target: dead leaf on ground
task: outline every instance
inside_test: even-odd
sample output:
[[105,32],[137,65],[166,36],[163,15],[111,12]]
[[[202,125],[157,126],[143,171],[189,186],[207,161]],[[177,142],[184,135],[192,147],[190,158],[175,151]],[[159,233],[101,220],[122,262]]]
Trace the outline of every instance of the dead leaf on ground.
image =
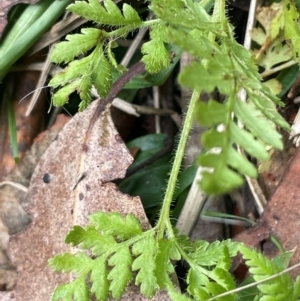
[[[15,285],[16,277],[16,270],[6,254],[8,245],[9,236],[17,233],[24,229],[26,225],[30,222],[30,217],[23,207],[23,203],[25,198],[25,192],[13,186],[7,184],[0,186],[0,290],[9,290]],[[55,124],[51,129],[51,131],[44,132],[38,136],[30,150],[26,155],[21,163],[15,167],[13,171],[4,179],[4,181],[23,185],[25,187],[29,187],[30,178],[39,160],[55,138],[59,131],[69,118],[63,115],[59,115]],[[0,300],[2,301],[4,297],[2,297],[0,293]]]
[[[76,114],[72,120],[62,130],[41,159],[32,177],[30,187],[25,199],[24,207],[31,213],[32,222],[25,231],[11,239],[9,249],[9,255],[13,263],[17,266],[18,276],[17,284],[14,292],[14,299],[25,301],[32,301],[49,300],[57,284],[70,281],[70,275],[55,273],[49,268],[47,261],[56,254],[73,251],[64,241],[65,237],[74,224],[85,225],[87,221],[87,216],[96,210],[100,210],[105,212],[116,211],[122,214],[133,213],[140,221],[144,230],[150,227],[139,198],[120,193],[115,184],[109,182],[113,180],[124,177],[127,168],[132,163],[132,158],[116,130],[112,122],[109,110],[105,110],[93,126],[87,146],[83,151],[83,141],[91,118],[98,103],[96,100],[86,111]],[[136,287],[130,286],[122,300],[147,300],[139,294],[135,293]],[[165,292],[156,295],[153,300],[169,300]]]
[[15,5],[20,3],[33,4],[37,3],[40,0],[1,0],[0,3],[0,38],[2,35],[4,30],[6,25],[7,25],[7,18],[9,10]]
[[[292,265],[300,262],[300,190],[300,148],[297,148],[293,159],[284,176],[282,181],[269,202],[262,216],[260,223],[256,226],[242,233],[235,237],[236,240],[241,241],[252,247],[257,246],[271,234],[277,238],[282,245],[284,249],[288,251],[296,248],[290,264]],[[271,249],[269,245],[263,245],[263,250],[266,256],[275,256],[279,251],[274,245]],[[293,276],[299,275],[300,270],[299,268],[291,272]]]

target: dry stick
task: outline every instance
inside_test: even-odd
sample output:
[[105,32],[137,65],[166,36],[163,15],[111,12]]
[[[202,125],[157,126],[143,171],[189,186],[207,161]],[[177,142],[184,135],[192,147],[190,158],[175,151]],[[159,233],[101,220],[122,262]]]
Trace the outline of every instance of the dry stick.
[[[105,109],[108,104],[111,104],[118,94],[129,81],[136,76],[144,72],[145,72],[145,67],[144,62],[140,61],[134,65],[117,80],[112,87],[107,97],[99,102],[99,104],[94,113],[90,121],[89,126],[86,133],[83,144],[83,150],[87,150],[87,143],[89,139],[92,129],[95,123]],[[165,143],[164,148],[152,157],[146,160],[137,166],[129,172],[127,172],[126,177],[136,172],[142,168],[152,163],[158,159],[169,153],[173,149],[173,144],[170,137],[167,137]]]
[[91,132],[92,129],[97,120],[105,109],[108,104],[111,104],[114,99],[123,88],[130,80],[136,76],[145,72],[145,64],[141,61],[139,61],[139,62],[135,64],[116,81],[113,85],[107,97],[99,102],[99,104],[96,109],[90,121],[89,126],[86,133],[83,144],[83,149],[87,149],[87,143],[89,139]]
[[28,189],[28,188],[21,184],[11,181],[2,181],[4,182],[0,182],[0,187],[7,185],[9,185],[22,191],[27,193]]

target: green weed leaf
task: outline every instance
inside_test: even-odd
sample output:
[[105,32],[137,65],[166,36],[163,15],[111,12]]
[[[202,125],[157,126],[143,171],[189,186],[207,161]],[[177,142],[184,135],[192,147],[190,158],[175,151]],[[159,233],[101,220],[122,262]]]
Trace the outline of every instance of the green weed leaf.
[[[234,79],[231,71],[230,60],[222,55],[223,59],[222,65],[214,61],[209,64],[209,71],[199,62],[193,62],[188,66],[184,68],[179,77],[179,82],[183,85],[192,89],[200,91],[212,92],[217,87],[221,93],[227,94],[231,94],[234,86]],[[206,79],[201,81],[200,82],[199,78]],[[198,74],[198,77],[195,77],[195,74]],[[222,70],[222,72],[219,71]]]
[[82,100],[79,106],[79,110],[84,110],[89,104],[91,100],[91,89],[93,84],[94,84],[100,96],[105,97],[109,92],[112,82],[112,67],[106,58],[102,48],[102,44],[99,44],[90,55],[79,60],[76,60],[72,62],[62,71],[54,76],[48,84],[56,89],[59,86],[64,86],[53,95],[53,102],[55,106],[63,106],[68,100],[69,95],[76,90]]
[[284,25],[285,36],[291,43],[294,57],[299,61],[300,53],[300,47],[299,49],[300,41],[300,30],[298,22],[299,18],[299,14],[295,4],[294,1],[283,0],[284,5],[284,9],[285,27]]
[[[204,300],[218,295],[226,291],[232,290],[236,285],[232,276],[229,272],[231,262],[230,258],[234,256],[237,252],[237,244],[230,241],[222,242],[217,242],[210,245],[206,242],[198,241],[195,245],[199,245],[199,249],[196,249],[195,252],[191,252],[190,256],[191,260],[191,267],[188,273],[187,279],[188,289],[187,287],[188,292],[198,300]],[[235,300],[235,295],[229,295],[225,300]],[[207,270],[202,267],[202,265],[207,266],[210,268]],[[203,254],[203,259],[199,255]]]
[[[279,273],[281,269],[275,262],[270,260],[254,250],[252,250],[245,246],[241,246],[240,251],[243,257],[246,261],[246,264],[249,268],[250,273],[251,273],[256,281],[262,280],[272,275]],[[293,285],[292,280],[288,274],[283,274],[269,282],[262,283],[257,286],[263,296],[260,300],[272,300],[277,301],[292,300],[293,290]],[[285,288],[284,293],[282,288]]]
[[102,53],[102,48],[100,49],[99,47],[99,51],[96,54],[98,58],[95,63],[92,70],[91,71],[91,75],[92,81],[99,94],[101,97],[105,97],[109,93],[113,78],[112,73],[112,66],[106,58],[103,52]]
[[220,29],[220,24],[211,21],[211,17],[208,13],[199,3],[191,1],[173,0],[152,0],[151,2],[150,9],[162,20],[175,26],[179,25],[180,26],[191,29],[198,29],[204,31],[211,31],[221,35],[225,34]]
[[132,257],[128,246],[123,246],[122,248],[118,249],[114,255],[109,259],[108,263],[110,266],[114,266],[112,270],[109,273],[107,277],[108,280],[111,280],[111,283],[109,289],[112,293],[113,299],[117,299],[121,297],[129,281],[131,281],[132,277],[131,267],[132,263]]
[[[192,112],[201,92],[211,93],[217,90],[222,96],[219,101],[211,99],[206,102],[200,102],[196,111],[196,119],[209,129],[202,136],[203,152],[197,160],[202,168],[201,188],[209,194],[225,193],[241,185],[245,176],[257,177],[255,166],[247,159],[247,154],[259,160],[268,159],[267,146],[283,149],[281,137],[275,130],[275,125],[289,129],[287,122],[277,113],[276,106],[283,105],[261,81],[257,65],[250,52],[236,42],[231,24],[227,20],[224,1],[162,0],[151,0],[149,7],[152,13],[151,20],[142,21],[139,15],[131,6],[124,4],[122,10],[111,0],[89,0],[76,2],[68,7],[69,11],[98,24],[102,28],[83,29],[80,34],[66,36],[66,41],[57,45],[52,54],[52,62],[68,64],[64,70],[53,77],[49,84],[56,90],[53,99],[54,103],[61,105],[67,102],[70,94],[76,91],[82,100],[80,110],[86,108],[91,100],[91,89],[94,85],[101,97],[105,97],[110,91],[114,76],[125,69],[117,63],[114,48],[119,45],[114,41],[144,26],[149,28],[150,40],[142,46],[142,59],[149,74],[138,78],[131,86],[135,88],[163,82],[171,72],[183,51],[189,52],[195,60],[179,74],[179,83],[194,90],[184,134],[175,162],[181,162],[183,149],[192,119]],[[65,240],[78,249],[77,254],[61,254],[48,261],[55,271],[74,274],[76,280],[56,287],[52,300],[89,300],[94,297],[98,300],[105,301],[109,298],[120,298],[132,280],[147,298],[153,297],[157,289],[166,289],[173,301],[206,300],[235,288],[235,282],[230,272],[231,259],[240,250],[256,282],[282,271],[284,265],[275,261],[270,261],[255,251],[231,241],[209,243],[202,241],[192,242],[186,237],[177,237],[171,226],[169,211],[174,194],[172,186],[175,182],[180,166],[174,165],[163,208],[157,226],[143,233],[138,220],[132,215],[123,216],[118,213],[97,212],[89,217],[90,223],[84,228],[75,225]],[[274,48],[269,52],[282,50],[281,29],[286,33],[285,52],[292,43],[294,57],[299,59],[299,15],[293,1],[283,0],[284,8],[278,15],[278,24],[272,23],[265,32],[258,32],[257,40],[265,43],[267,35],[274,39]],[[294,284],[289,275],[283,274],[275,279],[258,284],[259,293],[253,300],[271,301],[296,300],[300,294],[300,282],[298,278]],[[179,293],[173,284],[172,277],[175,272],[173,262],[184,260],[189,268],[186,283],[189,296]],[[290,58],[290,53],[280,54],[269,60],[262,58],[262,66],[269,68],[281,61]],[[237,94],[242,88],[247,92],[248,98],[244,103]],[[230,301],[235,300],[237,295],[231,294],[221,299]],[[158,200],[149,200],[149,206],[157,205]],[[154,164],[164,163],[162,171],[166,173],[164,160]],[[209,13],[214,4],[213,12]]]
[[[49,85],[55,88],[62,86],[62,88],[54,93],[53,100],[54,105],[61,106],[67,102],[70,94],[76,90],[82,101],[79,106],[80,111],[85,109],[91,101],[91,89],[93,84],[101,97],[105,98],[110,90],[113,79],[113,69],[123,72],[124,68],[118,65],[111,48],[118,45],[112,41],[124,34],[121,32],[115,36],[103,30],[95,28],[89,28],[87,29],[82,29],[81,34],[67,35],[67,40],[56,45],[51,55],[51,60],[56,63],[70,63],[64,70],[54,76]],[[138,14],[132,7],[127,4],[123,4],[123,14],[116,4],[111,0],[106,0],[101,3],[96,0],[91,0],[87,2],[83,1],[78,1],[68,6],[68,10],[90,20],[103,24],[118,27],[131,26],[123,32],[127,35],[127,31],[133,30],[137,26],[141,26],[142,22]],[[159,36],[154,34],[153,40],[161,51],[164,46]],[[92,51],[89,55],[73,62],[74,58],[87,52]],[[157,66],[162,66],[158,58],[155,65],[156,70],[161,71]],[[170,66],[165,59],[163,65],[167,67]],[[169,53],[165,50],[165,54],[159,57],[159,59]],[[108,42],[107,47],[103,49],[105,42]]]
[[109,288],[108,273],[106,263],[106,258],[104,257],[100,257],[95,260],[92,271],[91,270],[90,280],[92,283],[91,288],[91,292],[96,295],[97,300],[103,301],[107,300],[109,293]]
[[[272,146],[279,149],[283,149],[283,145],[282,141],[281,136],[274,128],[271,122],[262,116],[261,112],[256,109],[251,103],[246,104],[239,99],[236,100],[235,103],[234,111],[236,115],[247,128],[251,131],[253,135],[260,138],[264,142],[268,145]],[[264,127],[264,131],[260,130]]]
[[118,46],[118,44],[114,41],[112,40],[111,42],[110,40],[107,46],[107,56],[110,64],[117,70],[122,73],[127,69],[123,66],[117,63],[115,56],[115,55],[112,50],[113,48],[117,48]]
[[88,20],[91,20],[100,24],[108,25],[113,26],[132,25],[137,26],[142,24],[142,21],[137,13],[132,7],[127,4],[123,4],[123,16],[120,10],[115,3],[111,0],[107,0],[103,1],[103,5],[96,0],[89,0],[88,2],[82,1],[76,1],[75,4],[72,4],[67,7],[68,10]]
[[88,272],[91,268],[92,263],[92,259],[88,256],[85,254],[81,252],[80,252],[75,255],[67,253],[62,254],[58,255],[54,258],[49,260],[49,264],[55,271],[70,272],[72,271],[77,274],[84,273]]
[[78,88],[80,98],[82,100],[79,106],[79,110],[82,111],[87,108],[91,100],[92,78],[87,76],[82,78],[80,84]]
[[91,59],[90,56],[88,56],[79,60],[76,60],[72,62],[65,68],[63,72],[58,73],[53,77],[49,83],[49,85],[55,88],[59,86],[63,86],[67,84],[72,81],[73,81],[82,76],[83,72],[81,71],[88,69],[90,64]]
[[212,59],[215,54],[221,54],[220,49],[214,44],[205,36],[201,35],[201,31],[195,29],[190,31],[174,29],[172,28],[166,28],[166,34],[169,41],[176,44],[182,49],[199,58]]
[[247,152],[249,154],[254,157],[258,158],[260,160],[267,160],[269,156],[268,152],[267,152],[265,147],[260,141],[253,139],[253,135],[252,135],[247,131],[239,127],[234,123],[231,123],[230,132],[231,130],[231,137],[233,141],[244,148]]
[[56,44],[51,54],[50,58],[52,62],[57,63],[67,63],[71,61],[76,57],[90,50],[97,45],[98,41],[104,38],[103,33],[100,29],[92,28],[86,28],[81,30],[81,34],[66,35],[66,40],[68,41]]
[[162,70],[166,69],[170,64],[170,55],[165,46],[164,41],[164,33],[166,30],[166,26],[160,26],[153,27],[150,33],[151,40],[143,44],[142,48],[142,52],[144,55],[142,59],[146,66],[146,70],[151,74],[157,73]]
[[194,300],[190,298],[185,295],[180,293],[179,291],[174,288],[174,286],[169,286],[168,289],[168,293],[172,300],[177,301],[194,301]]
[[[223,194],[228,191],[235,189],[243,184],[243,178],[239,174],[227,167],[225,163],[226,161],[223,156],[217,155],[212,155],[208,154],[206,155],[200,156],[198,161],[200,165],[204,167],[202,174],[202,178],[200,182],[200,185],[203,190],[204,191],[209,194]],[[205,167],[209,168],[206,171]]]
[[188,286],[187,289],[190,295],[194,296],[195,298],[200,300],[202,299],[204,300],[210,298],[210,293],[208,288],[207,287],[209,283],[209,279],[203,272],[201,268],[197,266],[192,266],[189,270],[187,277],[187,282]]
[[193,244],[194,251],[189,254],[195,264],[203,266],[212,266],[217,264],[224,256],[224,247],[229,250],[229,256],[234,257],[237,253],[239,249],[239,244],[230,240],[223,241],[216,241],[210,244],[205,241],[198,241]]
[[163,289],[167,287],[167,285],[172,283],[171,278],[170,280],[169,274],[173,274],[175,271],[173,264],[172,264],[171,260],[180,260],[181,256],[175,245],[175,239],[166,240],[162,239],[158,241],[158,252],[156,257],[155,260],[156,261],[155,276],[157,280],[157,283],[160,289]]
[[155,275],[155,259],[157,255],[157,242],[153,236],[149,236],[135,243],[132,247],[132,253],[136,256],[138,256],[134,261],[132,265],[132,271],[138,271],[135,281],[135,285],[141,285],[140,288],[141,292],[148,298],[153,297],[157,285],[157,281]]
[[300,277],[299,275],[296,279],[296,280],[294,284],[293,299],[294,300],[295,300],[299,299],[300,295]]
[[94,255],[100,255],[106,251],[110,248],[116,245],[116,242],[112,235],[106,234],[101,234],[93,225],[88,225],[85,229],[80,226],[74,226],[72,230],[68,234],[66,238],[66,243],[71,244],[75,246],[79,246],[83,249],[91,249]]
[[141,226],[137,218],[133,214],[129,214],[124,217],[119,213],[115,212],[109,213],[97,212],[89,216],[89,220],[93,223],[96,229],[107,235],[112,235],[121,240],[128,239],[134,236],[142,233]]
[[55,106],[62,106],[66,103],[68,102],[69,96],[72,93],[80,86],[80,80],[76,80],[70,84],[65,85],[64,87],[59,90],[54,94],[52,99]]
[[51,301],[70,300],[75,300],[88,301],[90,300],[90,296],[88,288],[85,281],[85,277],[78,277],[74,282],[58,286],[55,290],[54,293],[51,298]]

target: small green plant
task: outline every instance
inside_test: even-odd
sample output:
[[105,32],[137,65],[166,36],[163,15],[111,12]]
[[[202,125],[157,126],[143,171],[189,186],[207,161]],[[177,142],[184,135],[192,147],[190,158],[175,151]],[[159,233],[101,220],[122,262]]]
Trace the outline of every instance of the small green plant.
[[[225,0],[152,0],[147,2],[154,18],[144,22],[130,5],[124,4],[122,11],[110,0],[106,0],[101,3],[97,0],[87,0],[69,5],[68,10],[82,17],[110,28],[110,32],[97,28],[85,28],[81,33],[67,36],[67,41],[58,44],[51,55],[54,63],[68,63],[67,67],[50,81],[50,85],[56,89],[53,99],[54,105],[62,105],[67,102],[70,93],[77,91],[81,98],[80,110],[86,109],[91,100],[90,90],[93,84],[102,98],[107,96],[111,88],[114,73],[125,71],[114,58],[113,49],[118,46],[115,40],[143,27],[149,27],[151,40],[142,46],[142,60],[149,75],[165,71],[173,63],[170,48],[174,46],[193,55],[196,59],[179,74],[179,83],[193,90],[158,221],[152,229],[143,232],[136,218],[129,214],[125,219],[116,213],[96,213],[90,216],[90,224],[83,228],[76,225],[68,235],[66,241],[82,250],[75,255],[67,254],[58,255],[49,261],[55,271],[72,272],[78,276],[73,282],[58,286],[51,300],[89,300],[92,293],[98,300],[105,301],[110,296],[116,299],[121,297],[128,283],[132,281],[139,286],[142,294],[150,299],[158,289],[167,291],[172,300],[236,300],[238,296],[234,279],[229,271],[232,257],[239,251],[246,261],[255,280],[262,280],[283,270],[281,266],[238,243],[229,240],[210,244],[204,241],[190,242],[187,237],[179,236],[173,228],[170,219],[170,208],[182,159],[194,116],[202,124],[209,128],[202,138],[205,151],[197,160],[204,169],[200,186],[206,192],[212,194],[222,194],[243,184],[243,176],[256,177],[256,168],[238,148],[255,158],[263,160],[268,158],[267,145],[280,149],[283,147],[280,134],[275,130],[275,125],[289,130],[289,125],[277,112],[276,107],[282,104],[261,81],[255,62],[250,53],[235,41],[232,27],[226,16]],[[259,293],[254,300],[297,300],[300,296],[300,277],[294,283],[288,274],[281,274],[269,282],[258,285]],[[285,36],[294,47],[294,56],[298,60],[299,50],[299,40],[298,14],[293,1],[284,0],[283,26],[277,30],[285,28]],[[173,261],[184,260],[188,266],[186,294],[181,294],[171,278],[174,273]],[[212,99],[198,104],[201,91],[210,92],[217,88],[225,97],[224,103]],[[244,89],[250,99],[244,103],[238,96],[239,89]],[[93,254],[93,258],[85,254],[86,249]],[[238,121],[243,127],[237,126]],[[207,13],[212,9],[212,14]]]

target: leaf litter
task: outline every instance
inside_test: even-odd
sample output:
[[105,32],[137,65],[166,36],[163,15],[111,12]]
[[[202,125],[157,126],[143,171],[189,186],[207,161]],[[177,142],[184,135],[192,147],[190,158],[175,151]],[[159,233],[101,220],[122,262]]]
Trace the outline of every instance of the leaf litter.
[[[81,187],[80,185],[82,181],[87,180],[85,179],[86,175],[86,173],[84,170],[83,172],[79,172],[77,175],[73,176],[75,175],[70,176],[75,178],[73,178],[73,183],[74,183],[72,187],[74,188],[75,185],[75,190],[76,190],[80,187]],[[45,179],[50,179],[49,180],[49,183],[48,183],[50,186],[52,179],[53,181],[52,176],[50,173],[46,172],[45,174],[44,172],[43,180],[46,185]],[[76,187],[77,181],[77,180],[79,181],[77,186]],[[60,154],[56,155],[58,156],[62,155]],[[77,196],[80,196],[80,194],[77,194]],[[56,152],[55,154],[57,154]],[[162,300],[161,298],[160,300]],[[46,181],[47,182],[48,180]],[[48,198],[47,199],[48,201]]]
[[[63,115],[59,115],[56,122],[51,129],[40,134],[36,139],[30,150],[26,155],[20,164],[16,166],[10,174],[1,182],[0,191],[0,286],[1,290],[10,290],[15,285],[16,279],[16,268],[7,256],[7,251],[9,236],[16,234],[21,231],[30,223],[31,219],[28,213],[24,210],[26,190],[29,186],[31,177],[39,159],[40,159],[56,136],[59,131],[69,118]],[[2,296],[0,291],[0,299],[3,300],[4,296]]]
[[[66,274],[54,273],[48,265],[48,259],[61,252],[77,252],[65,243],[66,235],[74,224],[84,226],[87,222],[87,216],[93,212],[98,211],[111,212],[115,211],[125,215],[132,212],[140,221],[143,229],[148,229],[150,226],[139,197],[133,197],[121,193],[112,181],[125,176],[126,170],[133,160],[113,124],[108,106],[102,113],[90,130],[87,143],[83,146],[84,138],[89,127],[90,121],[100,101],[94,101],[86,111],[76,114],[66,125],[42,157],[31,179],[31,183],[24,202],[24,207],[30,214],[32,221],[25,231],[16,236],[11,238],[8,253],[13,263],[17,267],[18,279],[14,292],[3,293],[3,299],[12,295],[22,301],[48,300],[57,285],[71,280],[73,276]],[[136,294],[137,287],[130,286],[121,300],[146,300],[140,294]],[[163,291],[155,296],[153,300],[170,300]]]

